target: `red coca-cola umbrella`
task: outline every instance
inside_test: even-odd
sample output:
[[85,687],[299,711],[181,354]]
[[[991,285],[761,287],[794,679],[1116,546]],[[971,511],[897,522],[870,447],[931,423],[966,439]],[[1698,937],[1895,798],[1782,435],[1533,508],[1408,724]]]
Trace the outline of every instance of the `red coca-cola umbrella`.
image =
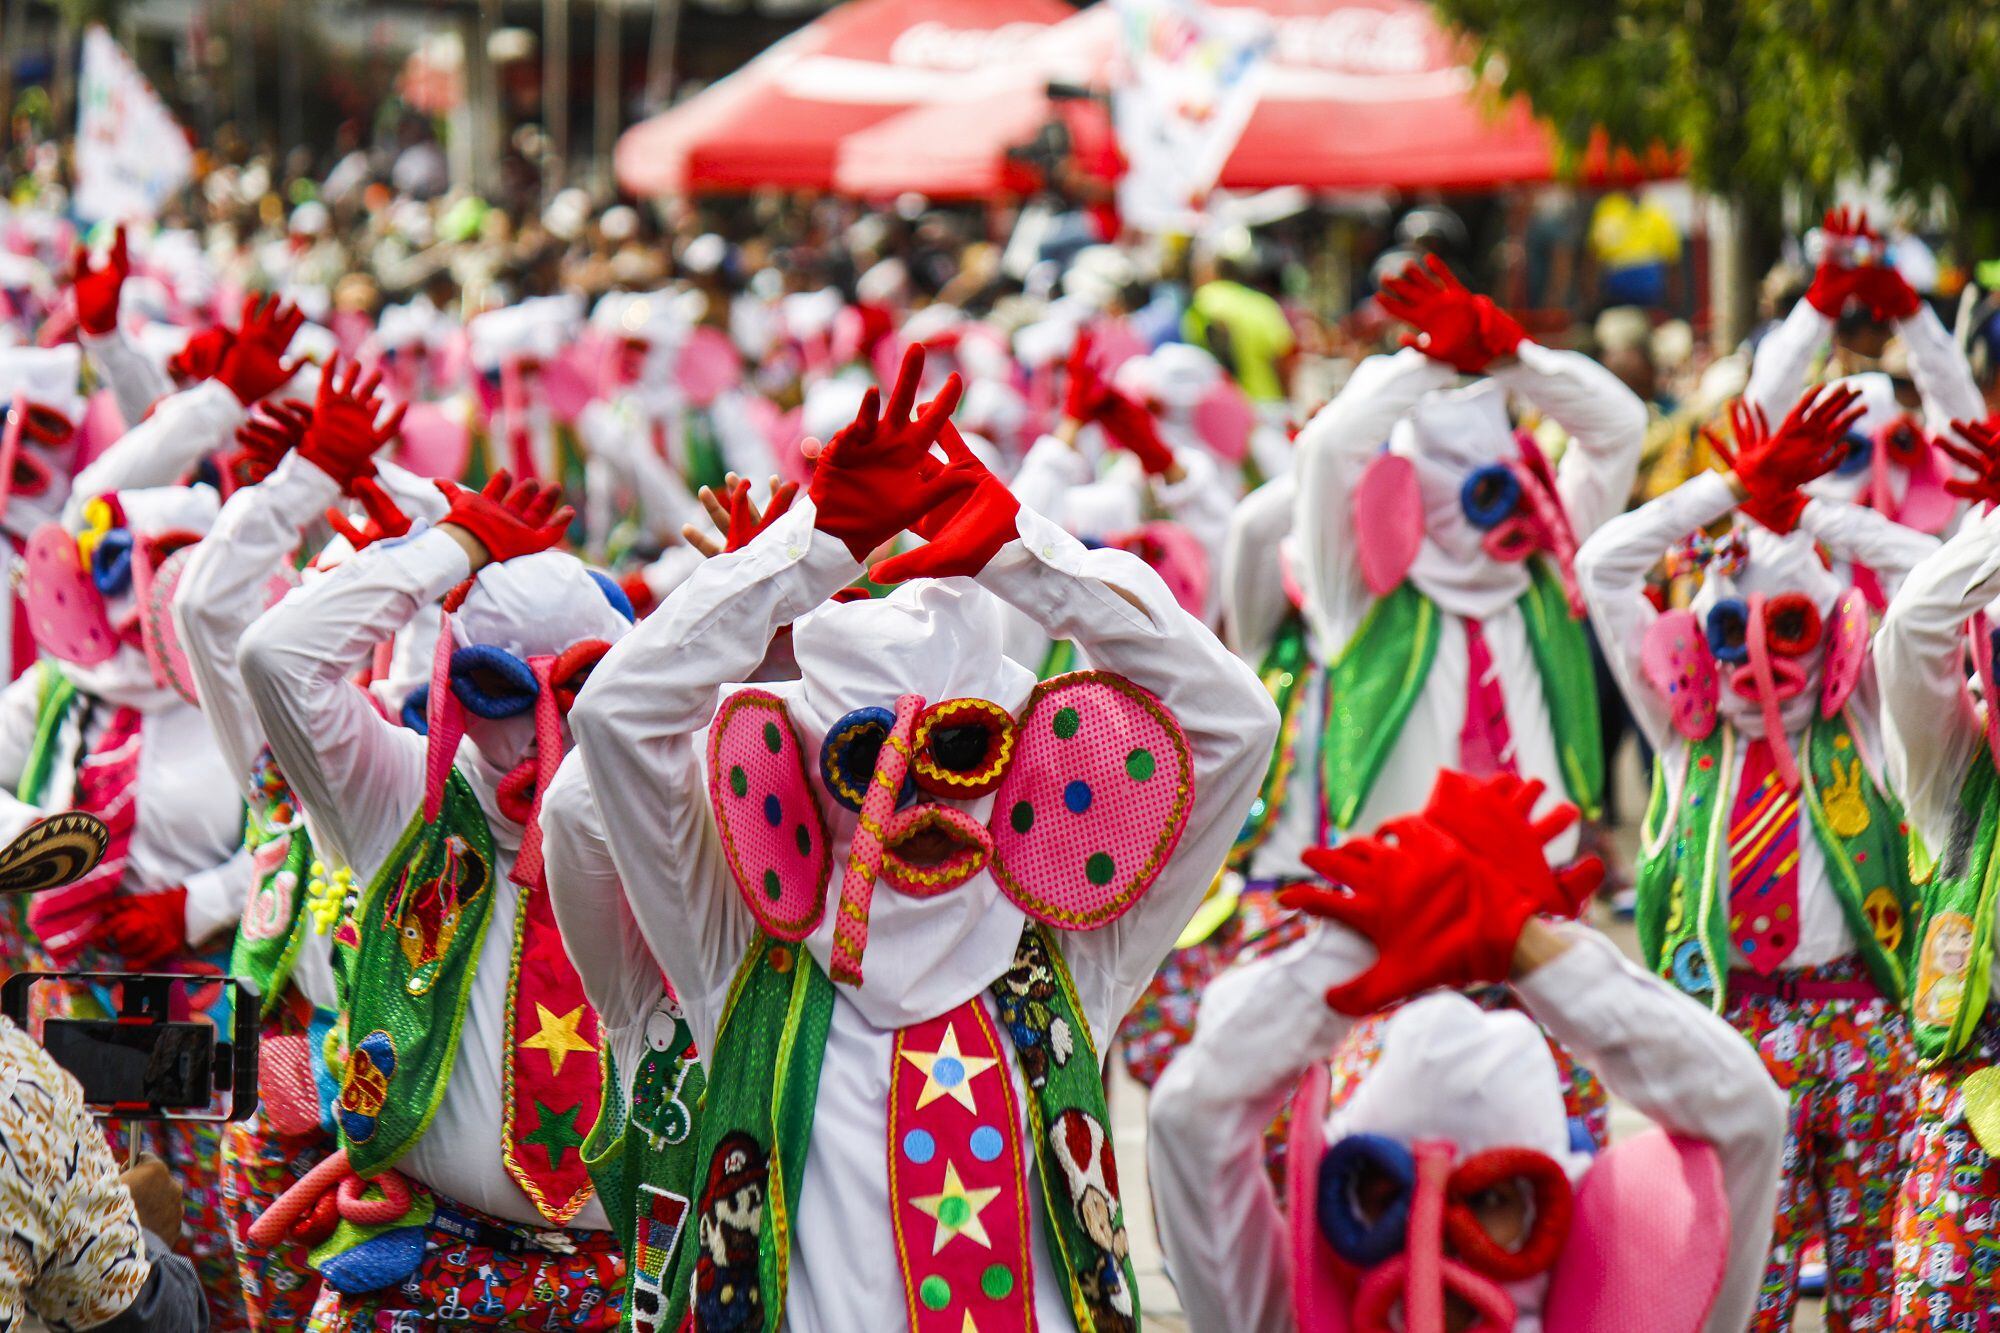
[[[1270,17],[1275,39],[1255,110],[1220,175],[1219,186],[1246,190],[1296,184],[1311,189],[1477,189],[1554,178],[1558,163],[1554,137],[1521,101],[1501,102],[1474,76],[1463,39],[1439,26],[1422,0],[1210,0],[1220,7],[1257,9]],[[1100,5],[1071,19],[1046,46],[1068,57],[1052,72],[1029,51],[1008,84],[973,100],[915,108],[850,136],[841,145],[835,179],[838,189],[867,195],[914,191],[948,197],[971,197],[1020,187],[1023,171],[1007,151],[1029,139],[1054,111],[1044,92],[1052,76],[1106,89],[1112,81],[1117,33],[1109,6]],[[1662,152],[1637,169],[1619,161],[1620,174],[1673,175],[1676,163]],[[1584,161],[1585,175],[1606,175],[1606,156],[1594,151]]]
[[620,186],[637,195],[738,191],[762,188],[831,189],[836,149],[843,138],[902,111],[963,100],[977,91],[982,72],[1009,68],[1054,25],[1075,14],[1062,0],[851,0],[774,46],[742,69],[666,113],[636,125],[620,138],[614,159]]

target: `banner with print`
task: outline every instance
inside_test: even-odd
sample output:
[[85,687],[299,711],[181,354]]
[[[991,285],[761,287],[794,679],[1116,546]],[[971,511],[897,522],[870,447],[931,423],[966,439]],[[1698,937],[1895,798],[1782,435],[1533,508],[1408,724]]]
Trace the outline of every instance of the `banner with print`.
[[165,200],[190,179],[193,157],[187,136],[142,74],[104,28],[93,25],[85,31],[78,91],[79,120],[75,150],[75,211],[87,223],[111,220],[150,220],[156,216]]
[[1119,184],[1119,209],[1127,225],[1150,232],[1193,233],[1199,224],[1204,202],[1254,111],[1275,34],[1267,16],[1255,10],[1214,8],[1197,0],[1113,0],[1121,33],[1112,75],[1113,126],[1129,169]]

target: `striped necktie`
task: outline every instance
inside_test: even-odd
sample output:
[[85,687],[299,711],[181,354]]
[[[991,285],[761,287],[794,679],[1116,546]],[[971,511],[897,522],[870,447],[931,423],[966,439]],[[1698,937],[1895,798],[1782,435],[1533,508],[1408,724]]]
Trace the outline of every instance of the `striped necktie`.
[[142,716],[135,708],[119,707],[103,733],[77,766],[71,809],[96,815],[104,822],[109,836],[104,857],[89,874],[65,887],[34,896],[29,905],[29,922],[46,953],[59,968],[75,964],[122,882],[136,823]]
[[1784,964],[1798,943],[1799,803],[1797,793],[1787,788],[1777,776],[1771,742],[1760,736],[1749,742],[1730,822],[1730,934],[1733,943],[1754,971],[1766,976]]
[[1517,772],[1515,749],[1506,711],[1505,697],[1497,668],[1478,621],[1468,618],[1463,621],[1468,655],[1467,703],[1460,739],[1459,769],[1475,777]]

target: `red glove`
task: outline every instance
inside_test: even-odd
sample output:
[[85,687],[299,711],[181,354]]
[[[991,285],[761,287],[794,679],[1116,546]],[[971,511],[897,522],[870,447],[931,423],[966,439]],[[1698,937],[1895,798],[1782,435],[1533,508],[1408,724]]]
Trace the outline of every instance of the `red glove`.
[[122,283],[130,272],[125,226],[119,224],[105,262],[93,268],[87,247],[79,243],[75,249],[73,259],[75,296],[79,323],[85,332],[97,336],[109,335],[117,330]]
[[1417,334],[1403,338],[1405,343],[1468,374],[1482,374],[1494,360],[1514,353],[1527,334],[1520,324],[1487,297],[1470,293],[1438,258],[1427,255],[1421,266],[1413,261],[1399,275],[1384,280],[1378,301],[1384,312],[1419,329]]
[[1534,913],[1562,917],[1576,917],[1601,885],[1605,869],[1601,860],[1591,855],[1559,869],[1550,867],[1543,848],[1575,824],[1581,814],[1575,804],[1558,803],[1538,819],[1534,812],[1546,790],[1545,783],[1504,773],[1483,779],[1448,770],[1439,773],[1422,816],[1490,863],[1514,892],[1525,898]]
[[1748,493],[1741,509],[1775,533],[1793,532],[1807,501],[1800,489],[1833,468],[1846,451],[1845,434],[1864,412],[1855,388],[1829,385],[1807,392],[1794,407],[1776,433],[1771,432],[1763,411],[1741,400],[1732,406],[1733,448],[1712,432],[1704,432],[1712,450],[1728,464]]
[[246,299],[243,317],[235,338],[222,357],[213,377],[227,385],[246,407],[260,400],[291,379],[301,362],[285,362],[283,355],[304,318],[298,310],[274,297],[260,298],[253,296]]
[[127,969],[143,971],[187,948],[185,915],[187,889],[176,887],[153,893],[121,896],[110,905],[94,932],[94,943],[121,958]]
[[348,490],[361,504],[367,517],[364,523],[357,525],[337,507],[330,507],[324,512],[329,525],[358,552],[377,541],[405,536],[412,528],[412,521],[372,476],[358,477]]
[[1125,393],[1107,388],[1103,393],[1099,421],[1111,442],[1136,456],[1147,473],[1157,476],[1172,470],[1176,462],[1174,452],[1160,437],[1153,414],[1144,405]]
[[925,361],[921,347],[912,347],[906,354],[886,411],[878,418],[879,393],[871,388],[853,422],[820,452],[808,488],[816,510],[815,527],[841,539],[857,560],[864,560],[885,541],[905,530],[930,507],[911,484],[957,405],[962,387],[954,374],[914,421],[910,418]]
[[1104,406],[1104,401],[1110,390],[1102,375],[1091,359],[1093,339],[1088,330],[1080,330],[1066,364],[1067,375],[1062,417],[1081,423],[1087,423],[1097,419]]
[[1949,434],[1938,436],[1935,445],[1960,467],[1967,475],[1947,480],[1944,487],[1950,494],[1974,503],[2000,504],[2000,417],[1992,417],[1983,422],[1954,421],[1950,428],[1964,443],[1955,443]]
[[349,361],[343,368],[336,357],[323,370],[310,426],[298,448],[301,455],[348,491],[359,478],[375,476],[374,454],[397,436],[407,406],[399,404],[384,417],[379,391],[382,379],[379,370],[364,379],[358,361]]
[[1865,211],[1851,211],[1843,207],[1829,210],[1824,217],[1822,226],[1825,248],[1804,299],[1828,319],[1838,319],[1851,299],[1857,295],[1856,287],[1859,270],[1851,266],[1849,248],[1854,241],[1879,242],[1879,238],[1868,226]]
[[784,482],[774,489],[768,504],[760,516],[750,496],[751,486],[749,480],[738,478],[730,488],[728,494],[729,520],[725,537],[725,552],[741,550],[790,509],[798,490],[798,483]]
[[192,336],[168,361],[168,368],[175,381],[184,386],[215,377],[220,370],[225,356],[235,344],[235,334],[220,326],[210,326]]
[[1854,298],[1866,305],[1877,322],[1888,323],[1907,319],[1916,314],[1921,306],[1922,298],[1897,269],[1890,265],[1878,263],[1854,270],[1853,290]]
[[878,563],[869,573],[877,583],[889,585],[920,577],[972,576],[980,572],[1001,548],[1018,536],[1019,503],[1008,488],[974,456],[954,427],[946,422],[941,441],[949,461],[941,467],[927,457],[920,475],[904,483],[925,503],[925,512],[910,525],[927,544]]
[[575,513],[571,507],[561,504],[561,488],[526,479],[516,485],[504,469],[493,476],[482,491],[474,492],[442,477],[434,481],[450,507],[441,522],[461,528],[475,539],[496,563],[558,547]]
[[265,402],[239,428],[235,436],[237,447],[227,461],[239,485],[255,485],[266,479],[287,453],[297,448],[312,420],[312,408],[300,400],[288,399],[276,404]]

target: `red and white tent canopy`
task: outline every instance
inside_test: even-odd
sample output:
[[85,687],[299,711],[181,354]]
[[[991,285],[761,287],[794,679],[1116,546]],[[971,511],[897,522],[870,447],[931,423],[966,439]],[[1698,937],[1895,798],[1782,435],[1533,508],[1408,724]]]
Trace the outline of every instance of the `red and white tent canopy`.
[[614,157],[618,181],[635,195],[712,192],[766,188],[831,189],[836,149],[845,137],[904,111],[965,100],[983,91],[981,80],[1019,66],[1053,26],[1076,13],[1061,0],[851,0],[774,46],[742,69],[670,111],[633,127],[621,137]]
[[[1558,165],[1553,137],[1522,102],[1498,103],[1469,69],[1466,43],[1438,25],[1422,0],[1210,0],[1219,6],[1258,9],[1271,17],[1277,38],[1257,107],[1219,179],[1224,188],[1256,189],[1294,184],[1316,190],[1401,188],[1474,189],[1551,179]],[[909,190],[945,197],[973,197],[1023,186],[1024,171],[1005,157],[1008,148],[1026,141],[1053,112],[1043,92],[1051,77],[1106,88],[1116,56],[1117,26],[1109,6],[1101,4],[1074,17],[1046,42],[1022,48],[1020,65],[981,96],[916,108],[850,135],[840,146],[834,184],[846,192],[881,195]]]

